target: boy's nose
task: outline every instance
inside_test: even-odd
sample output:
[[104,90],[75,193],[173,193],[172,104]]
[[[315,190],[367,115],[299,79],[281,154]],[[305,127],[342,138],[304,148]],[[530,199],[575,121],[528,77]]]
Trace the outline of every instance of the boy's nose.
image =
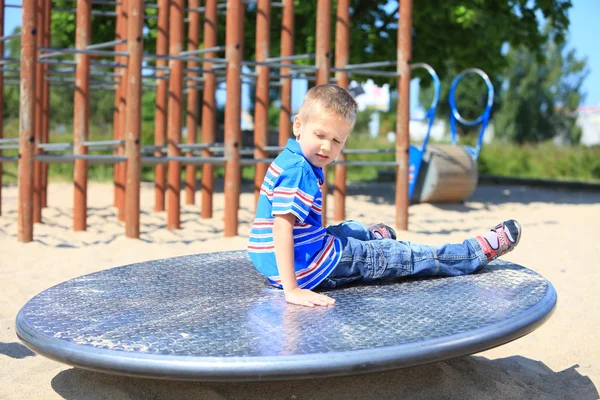
[[331,147],[328,141],[324,141],[321,145],[321,150],[324,151],[329,152]]

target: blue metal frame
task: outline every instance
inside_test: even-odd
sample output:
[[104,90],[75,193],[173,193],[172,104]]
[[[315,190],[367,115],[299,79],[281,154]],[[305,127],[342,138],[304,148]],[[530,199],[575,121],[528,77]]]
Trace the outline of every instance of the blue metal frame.
[[[453,145],[456,145],[457,140],[456,129],[456,120],[466,126],[475,126],[481,123],[481,127],[476,147],[475,149],[469,146],[464,146],[471,154],[476,161],[479,155],[485,130],[488,124],[494,97],[494,88],[487,74],[478,68],[470,68],[459,73],[452,83],[449,94],[449,102],[451,111],[450,118],[451,139]],[[488,98],[486,107],[481,115],[476,120],[467,120],[463,118],[458,111],[455,99],[455,91],[458,84],[463,77],[469,73],[475,73],[482,77],[488,89]]]
[[434,86],[434,97],[431,105],[428,110],[422,118],[411,118],[412,121],[423,121],[428,119],[428,125],[426,134],[422,144],[420,147],[411,144],[409,148],[409,199],[412,199],[418,178],[423,158],[428,142],[435,115],[436,110],[439,100],[441,87],[440,80],[433,68],[427,64],[423,63],[411,64],[411,69],[424,68],[428,71],[432,78]]

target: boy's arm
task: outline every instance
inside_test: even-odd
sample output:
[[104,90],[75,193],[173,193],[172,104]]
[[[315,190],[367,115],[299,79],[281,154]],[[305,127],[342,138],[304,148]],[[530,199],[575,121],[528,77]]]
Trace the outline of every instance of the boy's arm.
[[273,230],[274,245],[277,267],[282,284],[286,300],[291,303],[301,305],[312,307],[316,305],[326,306],[335,304],[335,300],[327,296],[304,289],[299,288],[296,280],[294,264],[294,246],[293,229],[296,217],[292,213],[281,215],[275,215]]

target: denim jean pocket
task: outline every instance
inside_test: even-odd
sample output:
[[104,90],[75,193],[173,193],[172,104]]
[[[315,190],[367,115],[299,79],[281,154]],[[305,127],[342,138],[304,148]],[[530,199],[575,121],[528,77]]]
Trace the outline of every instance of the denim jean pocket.
[[379,240],[373,243],[374,252],[373,262],[375,270],[374,278],[379,279],[383,279],[400,277],[410,275],[412,271],[411,252],[411,248],[408,244],[390,239]]

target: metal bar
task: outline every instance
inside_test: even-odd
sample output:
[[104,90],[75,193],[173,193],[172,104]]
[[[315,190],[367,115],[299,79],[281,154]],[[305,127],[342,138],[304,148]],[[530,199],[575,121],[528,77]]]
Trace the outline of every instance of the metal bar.
[[127,160],[126,156],[114,155],[100,155],[78,154],[65,154],[61,155],[49,154],[39,154],[35,156],[37,161],[45,163],[62,163],[79,162],[84,161],[90,164],[114,164],[121,163]]
[[2,57],[4,58],[0,58],[0,65],[16,63],[19,63],[21,59],[8,57]]
[[0,145],[0,156],[2,150],[17,150],[19,149],[19,145],[17,144],[9,144],[5,145]]
[[394,153],[397,151],[394,149],[345,149],[344,148],[343,153],[348,154],[383,154],[381,153],[389,154]]
[[342,165],[361,166],[371,166],[392,167],[397,167],[399,164],[395,161],[341,161],[337,161],[337,160],[332,162],[332,164],[337,165],[344,164]]
[[[204,61],[202,66],[204,82],[203,87],[202,114],[202,142],[207,144],[215,142],[216,120],[216,75],[207,71],[213,71],[218,66],[208,61]],[[201,190],[201,218],[212,218],[214,185],[214,168],[212,164],[207,163],[202,165]],[[217,7],[217,0],[205,0],[205,14],[203,30],[204,44],[204,48],[215,48],[217,45],[217,28],[218,24]],[[206,158],[211,156],[211,152],[207,149],[202,150],[202,156]],[[216,52],[207,53],[207,57],[216,57]]]
[[391,60],[389,61],[382,61],[365,63],[353,64],[339,65],[338,68],[342,68],[347,71],[350,71],[354,69],[366,69],[374,67],[396,66],[398,62],[397,60]]
[[269,57],[264,60],[264,62],[268,63],[275,62],[292,60],[309,59],[315,58],[316,54],[314,53],[310,53],[306,54],[303,54],[287,56],[273,57]]
[[127,43],[127,39],[120,39],[122,40],[117,40],[100,43],[87,46],[87,50],[97,49],[102,48],[110,47],[114,47],[117,45]]
[[[91,66],[98,68],[126,68],[126,64],[118,63],[108,63],[96,61],[92,61]],[[61,60],[45,59],[41,59],[36,62],[45,64],[66,65],[76,65],[76,61],[70,60]]]
[[281,63],[263,62],[245,60],[241,62],[243,65],[252,66],[267,65],[271,68],[277,69],[282,68],[288,68],[305,70],[305,72],[314,72],[318,70],[317,66],[306,65]]
[[127,158],[126,171],[125,235],[130,238],[140,238],[140,196],[141,174],[141,153],[140,149],[141,135],[141,94],[142,84],[141,79],[142,71],[144,12],[144,0],[129,0],[129,17],[127,35],[127,52],[129,56],[127,75],[127,113],[125,137],[126,145],[125,144]]
[[[226,48],[226,46],[214,46],[216,47],[209,48],[197,49],[193,49],[186,51],[181,52],[180,55],[187,55],[198,54],[213,53],[217,51],[224,51]],[[193,1],[195,0],[191,0],[189,1]],[[213,58],[216,56],[212,56]]]
[[240,121],[241,117],[241,80],[240,73],[242,65],[243,43],[243,21],[244,7],[241,0],[227,0],[226,31],[226,56],[228,64],[226,79],[227,88],[225,114],[225,155],[227,159],[225,167],[225,220],[224,233],[225,237],[237,236],[238,231],[238,218],[241,176],[239,148],[241,143]]
[[[335,39],[335,66],[337,70],[347,64],[349,60],[350,26],[350,19],[349,10],[350,4],[349,0],[338,0],[337,9]],[[346,212],[345,203],[347,192],[347,170],[345,162],[347,161],[345,153],[339,155],[340,162],[334,168],[334,184],[333,188],[334,208],[334,214],[333,218],[336,222],[345,220]],[[335,73],[338,86],[348,89],[349,79],[347,72],[339,71]]]
[[4,156],[0,155],[0,166],[2,163],[9,162],[17,162],[19,161],[19,157],[15,156]]
[[[256,61],[263,64],[256,67],[255,109],[254,134],[254,159],[266,158],[268,155],[264,148],[268,143],[268,113],[270,101],[269,100],[269,65],[264,65],[269,55],[270,43],[271,4],[270,0],[258,0],[256,14],[256,53],[255,57]],[[254,188],[255,207],[257,206],[263,180],[267,171],[268,165],[261,163],[256,165],[255,171]]]
[[[170,0],[169,7],[169,56],[156,56],[161,58],[170,60],[168,111],[168,157],[178,157],[182,154],[175,144],[181,142],[182,113],[183,97],[183,61],[187,57],[179,57],[179,53],[183,49],[184,39],[184,0]],[[180,213],[181,163],[175,159],[171,159],[168,164],[167,203],[167,229],[180,229]]]
[[228,158],[222,157],[197,157],[175,156],[169,156],[165,157],[142,157],[142,165],[151,165],[166,164],[172,162],[177,162],[181,164],[188,165],[190,164],[195,165],[204,165],[208,164],[212,165],[216,164],[219,165],[226,164]]
[[[288,59],[293,55],[294,41],[294,0],[284,0],[283,7],[281,30],[281,45],[280,56],[283,65],[290,65],[292,61]],[[292,138],[292,128],[291,119],[292,115],[291,98],[292,81],[287,79],[282,81],[280,92],[280,98],[281,106],[279,116],[279,133],[278,142],[279,146],[285,146],[289,138]],[[291,74],[291,70],[287,68],[282,68],[279,72],[283,75]]]
[[382,71],[367,69],[353,69],[349,70],[345,68],[333,68],[332,71],[337,72],[347,72],[353,75],[369,75],[373,76],[392,77],[398,77],[398,72]]
[[[13,34],[15,35],[0,36],[0,41],[4,41],[9,40],[16,38],[20,38],[21,36],[21,34]],[[0,54],[4,54],[3,52]],[[2,7],[3,9],[5,8],[3,7]]]
[[73,144],[71,143],[39,143],[38,146],[41,149],[45,151],[68,151],[73,149]]
[[[199,94],[198,86],[187,87],[186,118],[187,136],[186,140],[189,145],[197,142]],[[189,17],[188,32],[188,51],[180,53],[192,53],[197,52],[200,45],[200,19],[201,15],[198,13],[191,13]],[[191,164],[186,165],[185,188],[185,200],[186,204],[191,205],[195,203],[196,173],[196,166]],[[187,80],[203,79],[197,77],[197,73],[193,69],[198,67],[198,63],[191,59],[187,64],[188,69]],[[193,8],[200,7],[200,0],[188,0],[188,5]],[[189,153],[186,155],[190,156],[193,154]]]
[[52,51],[48,53],[39,54],[39,58],[45,58],[63,55],[64,54],[82,54],[100,56],[128,56],[127,52],[120,52],[104,50],[99,50],[84,48],[79,49],[75,48],[58,49],[49,47],[39,47],[38,50],[43,51]]
[[397,118],[396,129],[397,136],[396,149],[396,159],[397,163],[395,205],[396,203],[396,219],[395,224],[396,228],[403,230],[408,230],[408,209],[410,200],[408,195],[409,183],[409,161],[408,157],[410,141],[409,128],[410,116],[409,112],[411,69],[410,63],[412,50],[411,40],[412,22],[412,0],[399,0],[399,6],[400,10],[399,14],[397,40],[397,52],[398,58],[397,62],[398,86]]
[[122,140],[112,140],[92,141],[87,141],[83,142],[83,145],[89,147],[100,147],[110,145],[120,145],[125,144],[125,140],[121,139]]
[[[19,143],[19,138],[9,138],[3,139],[1,135],[0,137],[0,144],[5,143]],[[0,129],[3,127],[1,126],[0,126]],[[0,99],[1,102],[3,100],[1,99]],[[0,131],[1,133],[2,131],[1,129]],[[1,118],[1,114],[0,116]],[[1,1],[3,0],[0,0]]]
[[[155,123],[154,134],[154,143],[157,148],[161,148],[166,146],[167,127],[168,81],[168,63],[166,59],[156,59],[156,76],[158,79],[156,89],[156,106],[154,119]],[[159,56],[168,54],[169,48],[169,0],[158,0],[158,20],[157,31],[156,52]],[[154,212],[160,212],[165,210],[166,168],[164,164],[156,164],[154,170]],[[162,155],[160,150],[155,150],[153,156],[158,157]]]
[[145,54],[144,57],[145,60],[153,60],[164,59],[171,60],[190,61],[194,61],[203,62],[208,61],[213,62],[224,63],[228,61],[224,58],[220,58],[212,57],[214,58],[202,57],[193,57],[181,55],[177,54],[178,55],[171,55]]
[[36,1],[25,1],[23,5],[22,13],[21,50],[21,79],[19,117],[20,123],[19,140],[18,209],[18,242],[31,242],[33,238],[33,205],[32,201],[33,193],[33,169],[35,141],[34,136],[34,117],[35,81],[36,23],[35,13]]
[[[316,85],[327,84],[330,82],[331,58],[331,0],[317,0],[316,45]],[[327,199],[328,195],[327,167],[324,167],[323,170],[325,178],[321,188],[323,194],[322,207],[322,222],[323,226],[327,226]]]

